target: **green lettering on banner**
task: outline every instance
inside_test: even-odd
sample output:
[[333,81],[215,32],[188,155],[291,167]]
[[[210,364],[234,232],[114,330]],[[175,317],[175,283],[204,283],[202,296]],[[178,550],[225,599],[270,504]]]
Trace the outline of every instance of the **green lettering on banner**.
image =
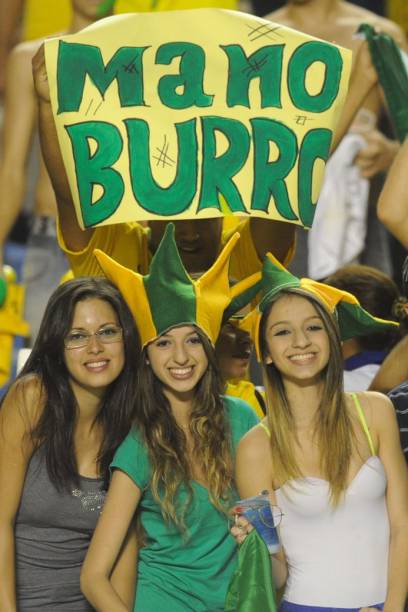
[[250,108],[249,85],[253,79],[258,78],[261,98],[261,108],[275,107],[281,109],[281,91],[282,65],[284,45],[270,45],[260,48],[248,57],[241,46],[234,44],[221,46],[228,58],[229,65],[226,101],[228,107],[240,105]]
[[[342,67],[343,63],[341,55],[338,49],[323,42],[317,41],[311,41],[303,44],[296,49],[289,61],[288,68],[288,78],[287,78],[289,94],[294,104],[298,109],[311,112],[318,113],[324,112],[330,108],[337,97],[339,90]],[[314,62],[321,62],[325,65],[324,79],[319,93],[311,96],[306,89],[306,75],[307,71]]]
[[[219,194],[223,195],[231,211],[247,213],[240,193],[232,179],[243,167],[247,159],[250,146],[250,136],[244,124],[234,119],[210,116],[201,118],[202,130],[202,148],[203,152],[202,181],[198,210],[210,207],[219,208]],[[228,149],[221,155],[216,157],[216,132],[223,134],[228,141]]]
[[175,216],[186,210],[193,200],[197,186],[197,142],[195,128],[196,120],[192,119],[183,123],[175,124],[178,145],[177,162],[168,151],[168,147],[163,147],[163,151],[157,154],[157,166],[164,164],[177,164],[175,177],[172,184],[167,187],[160,187],[152,176],[149,141],[150,137],[150,131],[148,123],[141,119],[127,119],[125,122],[128,138],[131,183],[134,196],[139,205],[147,211],[154,214],[165,216]]
[[81,104],[86,76],[88,76],[98,90],[102,98],[113,81],[117,81],[119,99],[122,107],[137,106],[144,105],[142,56],[147,47],[122,47],[117,50],[105,67],[100,48],[92,45],[60,41],[58,51],[57,75],[58,97],[58,113],[69,112],[77,112]]
[[[124,183],[120,173],[111,167],[119,158],[123,148],[123,142],[119,130],[112,124],[100,121],[90,121],[65,127],[71,142],[75,167],[79,197],[84,225],[88,227],[100,223],[112,215],[120,205],[124,192]],[[102,196],[94,203],[92,199],[94,185],[100,185],[104,191]],[[96,143],[96,150],[92,156],[89,144],[90,139]]]
[[313,169],[316,159],[322,159],[325,163],[329,156],[332,134],[332,130],[321,128],[309,131],[305,136],[301,145],[300,149],[298,165],[299,170],[298,187],[299,214],[303,225],[308,228],[312,225],[315,209],[317,202],[312,202]]
[[170,108],[179,110],[189,108],[193,106],[202,107],[208,107],[212,105],[213,99],[213,95],[207,95],[204,91],[205,51],[198,45],[187,42],[176,42],[172,43],[167,43],[159,47],[157,51],[155,60],[157,64],[169,65],[176,57],[180,57],[179,73],[175,75],[167,75],[160,78],[157,89],[159,98],[164,105]]
[[[291,207],[285,179],[295,165],[297,154],[297,143],[296,134],[284,124],[274,120],[261,118],[256,118],[251,120],[253,132],[254,152],[254,184],[250,209],[268,212],[271,195],[273,196],[276,209],[283,218],[289,220],[297,220],[298,218]],[[278,148],[279,156],[275,161],[269,161],[270,153],[270,142],[274,142]]]

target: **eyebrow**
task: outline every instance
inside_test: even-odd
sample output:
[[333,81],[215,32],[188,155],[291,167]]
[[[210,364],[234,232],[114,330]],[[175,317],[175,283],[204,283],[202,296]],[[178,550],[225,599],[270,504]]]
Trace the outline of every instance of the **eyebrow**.
[[[290,322],[291,321],[283,320],[281,321],[279,321],[270,326],[268,329],[271,329],[278,325],[285,324],[289,324]],[[304,322],[308,321],[312,319],[317,319],[320,321],[322,321],[321,317],[318,315],[313,315],[309,317],[308,316],[305,320],[304,318]]]
[[[69,330],[70,332],[75,331],[90,331],[86,328],[78,326],[74,326]],[[99,330],[109,325],[113,325],[115,326],[119,325],[119,323],[113,322],[106,322],[99,326],[98,329]]]
[[[171,338],[175,337],[170,333],[164,332],[164,333],[160,335],[157,339],[158,340],[164,337]],[[193,335],[198,335],[198,331],[196,330],[192,331],[187,333],[187,337],[189,337]]]

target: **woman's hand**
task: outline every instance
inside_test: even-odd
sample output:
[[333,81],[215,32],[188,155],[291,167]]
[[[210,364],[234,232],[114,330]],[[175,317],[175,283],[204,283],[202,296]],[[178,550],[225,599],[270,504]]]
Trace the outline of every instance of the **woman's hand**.
[[46,67],[45,58],[45,47],[43,42],[37,52],[34,56],[32,60],[33,77],[35,90],[38,98],[43,102],[50,103],[50,96],[49,85]]
[[253,526],[251,524],[246,518],[238,514],[234,514],[234,523],[231,529],[231,533],[234,538],[238,544],[242,544],[249,533],[253,530]]

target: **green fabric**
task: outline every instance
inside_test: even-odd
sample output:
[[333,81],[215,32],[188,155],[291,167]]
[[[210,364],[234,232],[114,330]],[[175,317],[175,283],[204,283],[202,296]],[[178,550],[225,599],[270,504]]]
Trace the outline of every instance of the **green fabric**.
[[393,326],[386,322],[373,316],[360,306],[351,304],[346,302],[340,302],[337,306],[336,310],[339,328],[342,340],[346,340],[357,336],[380,332],[383,332],[388,329],[392,329]]
[[273,583],[270,556],[264,542],[255,529],[247,537],[239,548],[238,559],[238,566],[233,575],[228,591],[225,604],[225,612],[276,612],[277,608],[275,593]]
[[[283,290],[298,287],[316,299],[337,318],[341,339],[345,340],[357,336],[391,329],[397,326],[397,322],[382,320],[375,317],[365,310],[359,303],[354,304],[347,302],[347,296],[352,295],[333,287],[308,279],[299,279],[283,267],[279,262],[278,266],[267,256],[263,263],[261,283],[262,297],[257,310],[264,312],[276,294]],[[333,308],[329,307],[330,297],[333,304]]]
[[0,279],[0,307],[3,306],[4,303],[6,298],[7,292],[7,284],[5,280],[1,276]]
[[[184,518],[188,531],[183,536],[174,526],[166,524],[163,520],[159,506],[154,499],[149,488],[151,469],[146,447],[137,432],[132,430],[115,454],[112,466],[125,472],[143,492],[139,506],[141,521],[146,534],[146,544],[139,552],[138,573],[135,608],[138,612],[166,611],[171,612],[221,612],[224,608],[225,597],[228,585],[236,566],[237,548],[234,540],[230,534],[227,516],[219,512],[210,502],[207,489],[196,482],[192,483],[193,499]],[[224,397],[224,402],[227,419],[230,424],[233,455],[241,437],[259,421],[252,409],[243,401],[237,398]],[[187,491],[181,486],[177,500],[181,506],[187,499]],[[239,500],[236,491],[230,491],[234,501]]]
[[97,12],[98,19],[99,18],[104,17],[112,10],[116,0],[103,0],[99,6]]
[[261,280],[260,280],[238,296],[232,300],[230,305],[225,311],[223,317],[223,321],[224,323],[234,316],[238,312],[250,303],[254,299],[261,289]]
[[262,276],[261,281],[262,298],[259,304],[259,308],[260,312],[264,312],[273,297],[280,291],[287,288],[300,287],[300,279],[294,275],[281,265],[277,266],[267,257],[263,260]]
[[170,223],[166,228],[165,233],[152,260],[149,273],[143,280],[150,306],[152,317],[159,336],[174,325],[187,324],[196,324],[196,298],[194,286],[183,265],[174,237],[174,225]]
[[394,127],[399,140],[403,142],[408,132],[408,88],[407,59],[406,55],[389,35],[383,32],[376,32],[372,26],[367,24],[362,24],[357,32],[364,34],[368,42],[371,57],[379,78],[380,83],[383,89],[387,104]]

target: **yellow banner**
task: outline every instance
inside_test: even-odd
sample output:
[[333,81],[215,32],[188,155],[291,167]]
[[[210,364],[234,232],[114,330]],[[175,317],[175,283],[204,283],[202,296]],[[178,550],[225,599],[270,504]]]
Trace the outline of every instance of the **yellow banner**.
[[279,219],[306,226],[311,225],[332,137],[346,94],[351,62],[350,51],[251,15],[220,9],[199,9],[162,13],[141,13],[107,18],[76,34],[52,39],[46,42],[46,60],[58,136],[79,221],[83,227],[137,220],[203,218],[229,214]]

